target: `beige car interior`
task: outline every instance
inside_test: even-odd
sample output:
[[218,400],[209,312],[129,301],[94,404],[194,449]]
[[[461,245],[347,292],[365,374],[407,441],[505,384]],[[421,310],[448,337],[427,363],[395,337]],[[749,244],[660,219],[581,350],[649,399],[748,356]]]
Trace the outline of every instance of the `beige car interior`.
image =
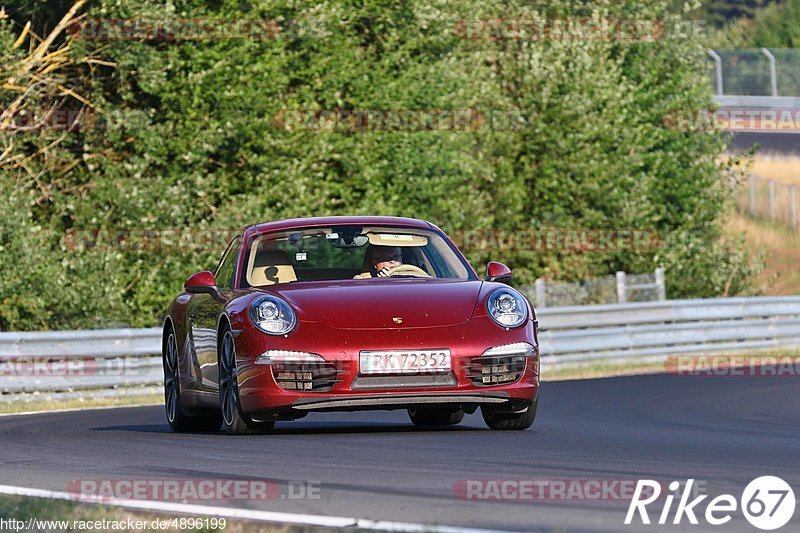
[[[279,249],[264,249],[271,242],[263,238],[258,238],[252,243],[246,273],[247,282],[252,286],[264,286],[297,281],[297,275],[287,252]],[[377,232],[372,228],[365,228],[370,248],[377,247],[419,248],[429,244],[426,236],[400,233]],[[432,266],[423,254],[412,252],[411,256],[419,261],[423,270],[414,272],[418,275],[425,274],[433,270]],[[372,278],[369,249],[364,257],[361,274],[357,275],[354,279]],[[419,268],[412,265],[402,265],[413,268]]]
[[[297,277],[288,255],[284,250],[266,250],[260,249],[254,253],[251,250],[250,259],[250,263],[247,270],[249,284],[253,286],[262,286],[296,281]],[[258,246],[258,244],[254,244],[254,248]]]

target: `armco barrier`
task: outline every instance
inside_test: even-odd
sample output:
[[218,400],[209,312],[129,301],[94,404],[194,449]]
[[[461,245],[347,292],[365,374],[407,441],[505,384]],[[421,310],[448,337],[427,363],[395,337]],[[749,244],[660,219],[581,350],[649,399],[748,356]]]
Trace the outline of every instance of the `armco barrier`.
[[[761,350],[795,349],[800,346],[800,296],[684,300],[553,308],[544,308],[538,314],[543,371],[602,362],[649,361],[662,360],[671,354],[737,353]],[[119,388],[121,393],[137,387],[155,387],[163,380],[160,357],[161,333],[160,328],[77,331],[0,333],[0,391],[8,398],[23,392],[48,392],[91,393],[110,388]],[[62,368],[61,372],[44,371],[21,376],[15,361],[53,361],[53,368]],[[66,372],[61,365],[79,360],[86,363]]]
[[800,297],[766,297],[682,300],[542,309],[538,316],[542,331],[539,337],[541,348],[543,369],[601,362],[618,362],[640,358],[651,360],[662,360],[673,354],[737,353],[764,350],[794,349],[800,346]]

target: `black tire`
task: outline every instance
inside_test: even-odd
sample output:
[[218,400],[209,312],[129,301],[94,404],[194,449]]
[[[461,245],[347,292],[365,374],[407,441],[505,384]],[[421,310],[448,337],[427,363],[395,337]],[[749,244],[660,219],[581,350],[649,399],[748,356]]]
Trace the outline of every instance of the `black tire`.
[[417,426],[427,427],[446,426],[458,424],[463,420],[464,415],[464,411],[460,409],[434,408],[409,408],[407,411],[413,424]]
[[222,423],[221,416],[217,413],[212,412],[202,416],[190,416],[185,413],[182,404],[177,342],[174,331],[170,325],[162,348],[162,359],[164,374],[165,412],[169,426],[175,432],[218,431]]
[[501,412],[494,408],[482,407],[481,410],[484,420],[488,427],[494,430],[525,430],[531,427],[535,419],[538,405],[538,398],[530,404],[525,411],[518,413]]
[[241,435],[261,434],[270,432],[274,428],[275,422],[255,422],[252,418],[242,411],[239,399],[238,378],[234,339],[229,327],[225,326],[220,332],[219,339],[219,382],[220,408],[223,428],[228,434]]

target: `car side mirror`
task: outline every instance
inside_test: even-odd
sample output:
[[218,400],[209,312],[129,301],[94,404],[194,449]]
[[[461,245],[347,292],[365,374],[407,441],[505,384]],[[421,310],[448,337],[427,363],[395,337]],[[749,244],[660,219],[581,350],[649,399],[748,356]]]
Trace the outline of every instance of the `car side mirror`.
[[191,275],[184,284],[184,288],[187,293],[194,294],[209,294],[216,299],[223,299],[222,294],[217,285],[214,275],[209,271],[203,271]]
[[510,268],[499,262],[492,261],[487,264],[486,273],[486,280],[492,282],[509,283],[512,278],[512,272]]

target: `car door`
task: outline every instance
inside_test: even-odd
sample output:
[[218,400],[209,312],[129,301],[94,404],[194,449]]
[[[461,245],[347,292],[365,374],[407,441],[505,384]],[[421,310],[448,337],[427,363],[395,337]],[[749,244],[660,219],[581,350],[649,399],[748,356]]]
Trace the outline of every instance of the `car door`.
[[[193,294],[190,300],[188,308],[188,318],[190,322],[193,350],[195,358],[193,366],[200,383],[200,391],[218,393],[217,334],[218,319],[223,310],[225,302],[215,299],[211,294]],[[222,257],[214,274],[218,287],[224,296],[228,296],[233,287],[234,275],[238,258],[240,238],[236,237],[231,242]]]

